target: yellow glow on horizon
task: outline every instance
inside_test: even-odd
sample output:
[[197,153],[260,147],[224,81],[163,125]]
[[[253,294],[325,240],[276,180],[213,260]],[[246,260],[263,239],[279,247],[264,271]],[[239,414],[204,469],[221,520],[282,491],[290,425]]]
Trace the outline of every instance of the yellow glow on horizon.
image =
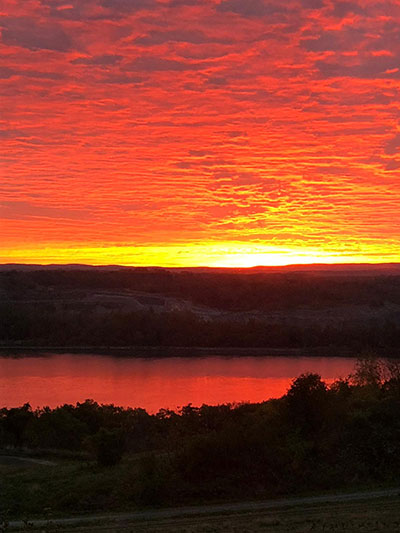
[[49,264],[60,264],[79,263],[93,265],[150,266],[169,267],[216,267],[245,268],[259,266],[283,266],[293,264],[308,264],[323,263],[327,264],[400,262],[400,252],[395,253],[391,250],[381,251],[369,249],[359,254],[347,254],[339,250],[332,251],[307,248],[286,248],[261,244],[237,242],[210,243],[190,243],[186,244],[127,246],[106,246],[69,247],[64,245],[21,249],[3,250],[0,254],[0,263]]

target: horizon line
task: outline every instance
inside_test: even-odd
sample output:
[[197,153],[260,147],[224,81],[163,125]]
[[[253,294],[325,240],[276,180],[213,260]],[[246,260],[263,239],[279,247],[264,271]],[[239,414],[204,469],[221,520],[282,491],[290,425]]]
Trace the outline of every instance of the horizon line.
[[126,265],[114,263],[106,264],[74,263],[18,263],[0,263],[0,268],[9,267],[51,267],[55,268],[70,267],[100,268],[143,269],[174,269],[185,270],[189,269],[232,270],[280,269],[287,268],[305,268],[307,269],[315,267],[339,268],[342,267],[370,267],[374,268],[381,267],[400,267],[400,262],[360,262],[326,263],[322,262],[308,263],[293,263],[278,265],[265,265],[261,264],[252,266],[213,266],[207,265],[185,266],[167,266],[150,264],[148,265]]

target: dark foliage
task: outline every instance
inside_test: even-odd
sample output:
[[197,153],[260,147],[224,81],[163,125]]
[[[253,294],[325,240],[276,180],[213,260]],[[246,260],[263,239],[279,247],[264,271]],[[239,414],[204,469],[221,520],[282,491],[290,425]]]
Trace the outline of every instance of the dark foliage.
[[17,298],[23,299],[27,292],[40,288],[47,294],[51,294],[60,289],[76,290],[80,291],[116,289],[147,292],[149,296],[162,294],[182,298],[198,304],[229,311],[269,310],[278,308],[283,309],[310,305],[317,308],[328,305],[341,305],[350,303],[380,307],[386,303],[400,304],[400,275],[378,275],[360,276],[326,275],[317,272],[303,273],[272,273],[199,272],[161,269],[135,268],[108,271],[102,270],[54,270],[10,271],[0,272],[0,286]]
[[122,431],[120,428],[116,429],[108,429],[101,427],[97,433],[89,437],[87,441],[89,449],[91,448],[99,466],[105,467],[109,466],[113,466],[120,462],[124,449],[124,440]]
[[[293,348],[333,347],[359,351],[368,348],[389,352],[400,347],[400,276],[326,276],[314,274],[256,274],[188,272],[138,268],[130,270],[102,271],[65,271],[61,270],[0,272],[0,287],[3,297],[0,306],[0,345],[13,346],[195,346]],[[180,310],[173,310],[164,304],[167,298],[177,298],[182,303]],[[200,305],[213,309],[218,309],[220,313],[193,312],[194,306]],[[329,319],[329,313],[339,309],[336,320]],[[135,297],[141,302],[136,308],[132,303]],[[322,320],[320,312],[329,310],[325,315],[328,319]],[[304,319],[301,314],[305,309],[308,313]],[[292,314],[298,309],[300,318]]]

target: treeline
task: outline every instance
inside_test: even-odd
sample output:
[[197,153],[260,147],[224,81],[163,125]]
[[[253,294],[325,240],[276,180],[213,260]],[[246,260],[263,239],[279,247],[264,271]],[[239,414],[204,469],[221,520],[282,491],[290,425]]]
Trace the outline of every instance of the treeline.
[[125,289],[172,296],[188,300],[193,303],[228,311],[239,311],[285,309],[307,306],[316,308],[343,305],[360,305],[381,306],[385,304],[400,304],[400,275],[336,276],[316,272],[306,273],[268,273],[200,272],[159,269],[136,268],[106,271],[101,269],[83,270],[56,270],[12,271],[0,272],[0,287],[10,296],[14,298],[26,299],[27,295],[38,291],[44,293],[49,288],[56,290],[104,290]]
[[[123,346],[171,346],[284,348],[328,348],[357,351],[369,348],[388,353],[400,348],[400,276],[391,275],[357,276],[334,276],[321,273],[288,273],[284,274],[219,272],[199,272],[136,268],[116,270],[45,270],[0,272],[0,346]],[[222,313],[193,312],[189,306],[183,311],[167,311],[163,304],[164,300],[153,295],[170,296],[185,301],[218,309]],[[139,291],[142,299],[148,299],[140,310],[136,311],[134,295],[128,291]],[[341,318],[336,321],[329,317],[331,311]],[[264,312],[275,318],[265,318]]]
[[391,319],[361,321],[344,319],[339,322],[319,322],[269,321],[264,318],[238,318],[232,315],[205,319],[189,311],[164,312],[142,311],[100,311],[93,309],[89,311],[74,307],[58,307],[51,302],[47,304],[33,303],[0,303],[0,346],[45,346],[54,347],[89,346],[93,347],[118,346],[160,346],[195,347],[237,347],[294,348],[301,349],[330,347],[358,352],[368,348],[390,352],[400,347],[400,322]]
[[[188,404],[177,412],[162,410],[152,416],[142,409],[125,409],[88,400],[79,404],[33,410],[28,404],[21,408],[0,409],[0,441],[3,448],[22,448],[82,452],[87,455],[86,477],[104,471],[112,480],[101,493],[102,510],[128,504],[154,504],[233,497],[241,498],[341,488],[366,484],[397,482],[400,474],[400,363],[371,360],[360,361],[354,375],[328,386],[317,374],[304,374],[294,380],[286,395],[279,399],[257,404],[226,405],[194,407]],[[53,501],[54,508],[86,509],[79,488],[75,497],[68,479],[59,502]],[[14,511],[23,508],[24,502],[11,502]],[[43,493],[42,497],[51,500],[51,496]],[[92,459],[98,466],[89,466]]]
[[156,313],[151,311],[121,311],[101,312],[94,310],[90,312],[73,309],[57,309],[51,304],[46,304],[0,304],[0,346],[52,346],[56,347],[69,346],[151,346],[293,348],[301,349],[316,348],[335,348],[357,352],[370,348],[384,352],[392,352],[400,347],[400,323],[389,319],[378,321],[347,321],[345,316],[341,322],[320,323],[316,322],[300,323],[283,321],[280,323],[254,318],[239,320],[235,317],[226,316],[209,320],[200,317],[189,311],[181,311]]

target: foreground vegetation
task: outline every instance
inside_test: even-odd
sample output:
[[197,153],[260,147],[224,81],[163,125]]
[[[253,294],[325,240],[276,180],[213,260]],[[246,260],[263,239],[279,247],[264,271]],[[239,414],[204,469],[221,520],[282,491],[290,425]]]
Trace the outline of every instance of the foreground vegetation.
[[55,465],[33,464],[29,467],[17,463],[0,466],[2,481],[0,506],[14,517],[35,516],[47,508],[58,514],[130,509],[150,505],[172,505],[193,502],[257,498],[396,483],[400,473],[400,368],[399,362],[369,359],[359,362],[355,375],[327,386],[316,373],[303,375],[294,380],[285,397],[258,404],[227,405],[194,407],[189,405],[176,412],[162,410],[153,416],[141,409],[125,409],[109,405],[99,405],[93,401],[33,411],[29,406],[0,410],[0,440],[2,449],[12,457],[24,450],[39,457],[53,458]]

